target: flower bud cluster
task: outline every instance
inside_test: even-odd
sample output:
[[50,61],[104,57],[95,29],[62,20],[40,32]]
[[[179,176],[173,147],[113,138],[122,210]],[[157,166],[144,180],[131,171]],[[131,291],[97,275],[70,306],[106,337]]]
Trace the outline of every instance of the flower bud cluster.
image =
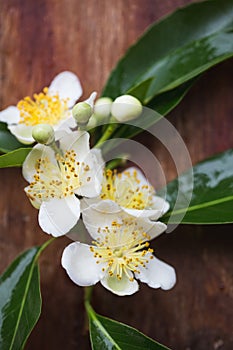
[[106,122],[111,118],[112,121],[116,121],[122,123],[138,118],[142,112],[142,105],[140,101],[135,97],[130,95],[122,95],[113,100],[109,97],[102,97],[98,99],[95,103],[93,107],[85,101],[77,103],[73,108],[72,113],[77,123],[77,125],[81,127],[85,126],[89,129]]

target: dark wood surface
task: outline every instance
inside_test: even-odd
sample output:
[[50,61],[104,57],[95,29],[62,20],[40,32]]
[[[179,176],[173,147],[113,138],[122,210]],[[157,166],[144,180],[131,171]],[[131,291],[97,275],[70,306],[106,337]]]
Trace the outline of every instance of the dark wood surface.
[[[140,35],[147,26],[157,19],[180,6],[192,2],[183,0],[85,0],[40,0],[36,1],[26,0],[0,0],[1,24],[0,48],[1,52],[1,77],[0,108],[2,109],[24,97],[38,91],[50,82],[54,75],[67,68],[78,74],[84,87],[84,97],[94,90],[101,91],[111,69],[126,50]],[[232,254],[232,225],[216,226],[187,226],[178,227],[172,234],[162,236],[152,244],[158,257],[174,265],[177,271],[178,281],[174,289],[169,292],[154,290],[142,285],[140,292],[131,297],[116,297],[99,286],[94,289],[93,304],[98,312],[131,325],[176,350],[231,350],[233,346],[232,324],[233,294],[232,273],[233,269]],[[170,114],[169,118],[185,140],[194,164],[208,156],[232,147],[233,134],[232,121],[232,80],[230,75],[232,60],[212,69],[202,77],[180,105]],[[48,248],[41,258],[41,278],[43,302],[42,316],[32,334],[26,348],[35,350],[64,349],[90,349],[88,336],[84,328],[83,290],[71,282],[60,265],[60,259],[63,248],[70,242],[67,238],[61,238]],[[40,231],[37,222],[37,211],[31,207],[23,191],[25,184],[19,169],[1,169],[0,174],[1,191],[0,210],[0,271],[2,272],[17,254],[30,246],[44,242],[48,237]],[[159,149],[162,165],[168,179],[175,177],[173,166],[166,158],[164,151]],[[155,141],[151,138],[141,136],[140,140],[154,152],[158,152]]]

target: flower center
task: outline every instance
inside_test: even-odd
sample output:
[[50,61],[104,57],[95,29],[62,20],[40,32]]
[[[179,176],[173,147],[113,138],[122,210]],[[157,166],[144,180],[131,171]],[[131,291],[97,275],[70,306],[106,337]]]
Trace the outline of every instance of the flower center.
[[45,124],[56,125],[60,120],[65,118],[65,115],[68,110],[67,103],[68,99],[60,99],[58,95],[49,95],[47,87],[43,89],[43,91],[38,94],[34,94],[32,99],[28,96],[18,102],[17,107],[20,112],[20,123],[32,126],[39,124]]
[[[99,228],[98,231],[100,235],[102,234],[104,238],[100,238],[96,241],[93,242],[94,246],[91,246],[90,249],[96,259],[97,264],[102,263],[106,266],[101,269],[107,272],[109,276],[120,280],[126,276],[131,281],[133,281],[132,273],[140,273],[139,266],[145,268],[149,260],[153,258],[153,249],[149,248],[149,242],[147,241],[151,237],[140,228],[138,224],[123,220],[123,224],[117,224],[113,222],[110,228],[106,227],[103,229]],[[134,227],[131,227],[133,223]]]
[[76,154],[74,150],[70,150],[65,153],[64,156],[57,154],[54,163],[46,157],[38,159],[35,167],[36,171],[34,176],[34,180],[29,186],[26,191],[28,196],[32,201],[35,200],[44,201],[48,200],[52,198],[63,198],[74,194],[77,189],[83,184],[80,180],[80,172],[84,171],[86,176],[82,176],[86,182],[90,182],[91,178],[88,174],[90,167],[82,161],[81,163],[76,160]]
[[141,210],[146,208],[150,208],[153,204],[152,200],[154,191],[153,187],[145,184],[142,185],[141,182],[137,176],[137,172],[135,171],[132,173],[125,171],[119,174],[115,171],[107,170],[103,182],[101,198],[105,200],[108,199],[113,200],[121,206],[126,208],[137,209]]
[[116,257],[121,258],[123,257],[123,253],[122,249],[116,248],[118,249],[114,249],[113,253]]

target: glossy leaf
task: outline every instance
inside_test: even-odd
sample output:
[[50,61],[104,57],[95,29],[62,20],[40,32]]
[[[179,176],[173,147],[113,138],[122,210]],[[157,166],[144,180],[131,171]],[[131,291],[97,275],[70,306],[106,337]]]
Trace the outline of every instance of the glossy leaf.
[[18,149],[13,151],[6,154],[0,156],[0,168],[13,167],[17,167],[22,166],[23,163],[26,157],[31,150],[31,148],[20,148]]
[[210,0],[212,1],[197,2],[176,11],[167,17],[152,25],[146,32],[127,52],[113,71],[103,91],[103,95],[114,98],[125,93],[129,93],[138,97],[144,104],[148,104],[154,97],[162,93],[173,89],[183,84],[211,67],[233,55],[233,4],[232,0]]
[[21,144],[9,131],[7,128],[7,125],[4,123],[0,122],[0,152],[5,153],[10,152],[21,147],[25,147],[25,145]]
[[[165,222],[174,223],[180,223],[180,215],[185,215],[182,219],[181,223],[200,224],[212,224],[233,223],[233,149],[232,149],[206,160],[193,167],[193,176],[194,182],[190,181],[192,173],[192,170],[185,173],[178,178],[170,182],[167,186],[167,196],[166,198],[170,204],[170,211],[161,219]],[[187,209],[186,201],[189,194],[192,196],[190,204]],[[178,192],[179,194],[179,201],[176,203]],[[176,206],[174,211],[175,204]]]
[[90,334],[92,349],[95,350],[140,350],[168,350],[168,348],[146,336],[137,330],[129,326],[124,324],[99,315],[94,312],[92,308],[90,308],[88,313],[90,322]]
[[3,350],[17,350],[22,349],[28,337],[39,317],[41,310],[41,298],[39,284],[39,276],[38,267],[36,262],[41,248],[34,247],[26,251],[15,260],[0,278],[0,349]]
[[[214,0],[201,3],[192,4],[175,12],[161,21],[151,26],[135,45],[131,47],[113,71],[103,91],[103,95],[114,97],[124,93],[130,93],[138,97],[146,105],[162,115],[168,114],[183,98],[202,72],[221,61],[231,56],[233,51],[232,23],[233,13],[233,1],[225,0],[221,2]],[[138,127],[127,125],[120,126],[112,137],[119,138],[131,138],[157,122],[158,118],[153,119],[152,114],[150,119],[141,119],[142,125],[138,125],[138,121],[134,121]],[[227,46],[230,50],[229,55],[223,56],[221,54]],[[207,58],[204,56],[210,51]]]
[[[165,116],[178,105],[193,85],[197,80],[198,80],[199,76],[195,78],[194,78],[170,91],[162,93],[157,96],[153,98],[147,106],[147,107],[152,109],[156,111],[162,115]],[[149,126],[152,125],[151,123]]]

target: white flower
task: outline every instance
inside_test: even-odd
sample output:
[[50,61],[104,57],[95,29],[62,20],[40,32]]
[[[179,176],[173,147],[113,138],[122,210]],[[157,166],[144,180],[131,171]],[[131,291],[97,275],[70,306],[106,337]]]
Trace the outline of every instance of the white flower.
[[8,128],[15,137],[21,142],[25,144],[30,144],[35,142],[32,136],[32,127],[38,124],[48,124],[52,125],[56,132],[58,128],[66,130],[70,127],[75,127],[76,123],[72,117],[71,109],[82,94],[82,88],[79,79],[73,72],[66,71],[57,75],[53,80],[49,88],[44,88],[42,92],[33,95],[33,99],[27,96],[16,105],[18,106],[11,106],[0,112],[0,121],[4,122],[8,124]]
[[64,136],[59,141],[59,145],[61,154],[54,152],[52,148],[38,144],[34,147],[25,160],[23,167],[23,177],[31,184],[25,188],[27,195],[35,207],[39,209],[39,223],[43,231],[56,237],[66,234],[77,222],[80,216],[80,201],[75,195],[91,197],[95,197],[100,193],[103,174],[103,161],[99,150],[90,150],[89,145],[89,134],[86,132],[77,131],[69,134],[63,132]]
[[169,210],[169,203],[162,198],[155,195],[155,191],[153,187],[139,170],[133,167],[131,167],[119,174],[115,171],[107,170],[103,179],[102,190],[101,194],[97,198],[89,199],[83,199],[82,204],[83,208],[90,206],[104,200],[110,200],[118,204],[121,208],[123,210],[130,215],[137,217],[146,217],[152,220],[156,220]]
[[[103,286],[112,292],[120,296],[133,294],[137,291],[139,287],[136,279],[146,283],[153,288],[160,288],[167,290],[173,287],[176,281],[175,271],[172,267],[156,258],[153,254],[153,249],[148,248],[149,244],[148,240],[155,238],[166,229],[166,225],[160,222],[153,222],[148,219],[136,219],[122,211],[117,204],[110,201],[106,201],[96,205],[96,207],[90,207],[84,210],[82,214],[86,227],[94,240],[93,245],[89,245],[78,242],[75,242],[66,247],[62,256],[62,265],[66,270],[69,276],[73,282],[80,286],[88,286],[93,285],[100,281]],[[110,215],[108,206],[112,206]]]

